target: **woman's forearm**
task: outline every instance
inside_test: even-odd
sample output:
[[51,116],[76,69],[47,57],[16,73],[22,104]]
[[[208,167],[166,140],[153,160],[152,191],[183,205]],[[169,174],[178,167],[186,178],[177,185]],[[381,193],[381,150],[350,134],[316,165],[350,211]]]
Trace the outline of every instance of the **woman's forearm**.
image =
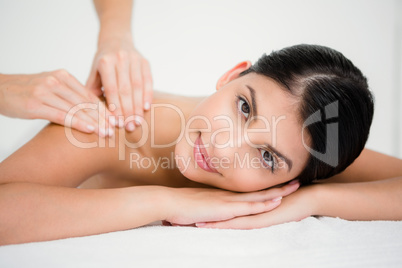
[[160,205],[165,203],[159,201],[163,196],[160,188],[151,186],[132,187],[115,189],[82,189],[59,187],[30,183],[10,183],[0,185],[0,245],[50,240],[71,237],[90,235],[134,228],[164,218],[164,212]]
[[349,220],[402,220],[402,177],[396,177],[379,181],[352,183],[335,183],[314,185],[317,195],[316,203],[317,209],[314,214],[318,215],[336,217]]
[[133,1],[131,0],[94,0],[94,4],[99,18],[100,23],[99,44],[106,40],[113,39],[123,37],[131,38],[131,20]]

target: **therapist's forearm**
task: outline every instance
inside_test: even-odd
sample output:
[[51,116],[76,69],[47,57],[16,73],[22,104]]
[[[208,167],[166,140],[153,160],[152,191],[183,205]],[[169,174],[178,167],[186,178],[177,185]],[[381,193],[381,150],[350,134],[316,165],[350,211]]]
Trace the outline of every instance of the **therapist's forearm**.
[[131,21],[133,1],[131,0],[93,0],[99,18],[100,24],[99,43],[102,43],[104,41],[115,38],[131,38]]
[[339,217],[348,220],[402,220],[402,177],[397,177],[378,181],[351,183],[336,183],[316,185],[318,197],[316,201],[318,203],[317,208],[314,214],[324,216]]

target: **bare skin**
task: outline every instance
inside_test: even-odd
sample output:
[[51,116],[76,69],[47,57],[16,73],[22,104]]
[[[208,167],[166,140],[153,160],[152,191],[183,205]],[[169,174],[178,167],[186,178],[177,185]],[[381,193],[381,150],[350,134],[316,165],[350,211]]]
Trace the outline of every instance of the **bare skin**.
[[[76,129],[85,133],[96,133],[102,137],[112,134],[115,127],[124,128],[128,131],[134,131],[136,121],[128,120],[126,126],[123,122],[125,118],[138,116],[142,118],[144,110],[149,110],[152,99],[152,77],[149,63],[134,46],[131,28],[131,21],[133,0],[93,0],[99,18],[100,26],[98,40],[98,46],[85,88],[75,77],[65,70],[59,70],[34,74],[0,74],[0,114],[12,117],[31,119],[44,119],[62,125]],[[98,97],[103,95],[106,97],[106,109],[111,109],[106,111],[105,116],[99,116],[92,110],[81,113],[70,122],[64,120],[72,106],[84,103],[93,104],[98,103]]]
[[[199,187],[211,187],[186,179],[177,168],[169,169],[159,169],[152,174],[152,169],[138,169],[130,168],[129,157],[132,152],[143,157],[169,157],[175,146],[151,150],[150,139],[139,149],[133,149],[125,146],[125,160],[119,160],[119,147],[111,145],[113,138],[117,138],[123,134],[127,141],[134,143],[141,138],[141,126],[132,132],[119,132],[118,128],[113,136],[105,139],[93,134],[86,134],[57,125],[51,124],[41,131],[37,136],[0,164],[1,183],[0,190],[0,211],[10,217],[2,218],[0,233],[2,238],[1,244],[7,244],[49,240],[74,236],[80,236],[134,228],[158,220],[165,220],[182,224],[192,224],[198,222],[222,220],[238,216],[264,212],[272,209],[280,204],[280,200],[271,200],[289,194],[298,189],[298,184],[288,185],[283,187],[255,193],[238,194],[215,189],[204,189]],[[178,130],[171,127],[176,115],[169,109],[160,108],[156,113],[156,124],[160,130],[156,132],[155,143],[160,144],[170,143],[176,139]],[[173,103],[185,111],[190,109],[200,99],[194,98],[183,99],[173,95],[157,94],[154,103]],[[66,130],[74,135],[76,141],[83,143],[98,142],[98,146],[91,148],[78,148],[67,139]],[[150,112],[145,114],[145,120],[150,123]],[[90,188],[97,189],[79,189],[75,187]]]
[[[156,92],[151,111],[144,114],[144,123],[132,132],[116,129],[114,135],[105,139],[93,134],[86,134],[57,125],[50,125],[40,132],[37,136],[0,164],[0,215],[9,215],[0,219],[0,234],[2,244],[19,243],[88,235],[133,228],[158,220],[163,220],[182,225],[195,224],[200,227],[249,229],[259,228],[290,221],[299,220],[312,215],[338,216],[347,219],[402,219],[402,213],[399,208],[402,201],[402,160],[367,150],[343,173],[331,179],[339,183],[325,183],[304,187],[296,191],[299,186],[297,182],[274,188],[269,187],[291,181],[303,168],[308,156],[303,149],[297,128],[302,128],[293,117],[293,101],[277,85],[267,78],[252,74],[239,78],[238,74],[249,67],[250,62],[243,62],[225,74],[218,82],[216,94],[206,98],[186,98]],[[238,95],[248,101],[250,92],[247,85],[255,89],[260,113],[269,118],[276,114],[287,116],[278,129],[277,149],[292,160],[292,169],[288,164],[272,172],[271,160],[259,167],[246,167],[247,174],[230,163],[227,167],[216,166],[217,172],[207,171],[195,163],[194,142],[201,137],[210,156],[231,157],[237,152],[242,156],[248,154],[261,160],[263,144],[273,142],[273,136],[253,131],[261,128],[261,121],[251,121],[243,100],[239,101]],[[233,119],[235,130],[253,130],[250,135],[253,144],[248,143],[242,138],[236,148],[218,146],[233,138],[226,132],[214,132],[226,127],[218,120],[213,120],[213,112]],[[135,159],[171,159],[172,153],[190,160],[191,166],[187,169],[170,162],[167,167],[154,170],[154,166],[133,166],[132,156],[139,156]],[[189,125],[188,142],[181,134],[182,118],[172,106],[181,111],[186,122],[202,114],[212,120],[209,133],[201,121],[193,121],[195,125]],[[135,148],[144,136],[149,136],[141,146]],[[152,143],[160,145],[172,144],[163,148],[156,148]],[[271,105],[262,106],[260,100]],[[213,187],[231,190],[236,192],[220,190]],[[378,169],[376,164],[381,164],[382,168]]]

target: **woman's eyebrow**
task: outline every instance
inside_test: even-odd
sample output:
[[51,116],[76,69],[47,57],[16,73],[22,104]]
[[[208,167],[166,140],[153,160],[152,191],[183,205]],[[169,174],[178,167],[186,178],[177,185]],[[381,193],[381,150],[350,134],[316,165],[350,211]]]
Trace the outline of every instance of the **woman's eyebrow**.
[[256,92],[251,86],[247,85],[246,86],[249,90],[251,98],[252,106],[252,111],[254,111],[255,115],[258,115],[256,99]]
[[[281,153],[269,144],[265,144],[266,147],[271,150],[280,158],[284,160],[288,167],[288,172],[291,170],[292,166],[292,160],[286,157]],[[257,116],[258,114],[257,109],[256,96],[256,92],[251,86],[247,85],[246,86],[249,90],[249,91],[251,98],[252,111],[254,112],[254,116]]]
[[273,147],[268,144],[265,144],[266,147],[277,155],[280,159],[284,160],[287,165],[288,169],[288,173],[291,170],[293,162],[288,158],[283,155],[283,154],[278,151]]

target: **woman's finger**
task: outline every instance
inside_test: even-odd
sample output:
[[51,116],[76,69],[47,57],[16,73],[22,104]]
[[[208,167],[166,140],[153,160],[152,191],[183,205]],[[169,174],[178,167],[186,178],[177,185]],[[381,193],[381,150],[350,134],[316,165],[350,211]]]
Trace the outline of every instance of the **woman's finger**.
[[257,214],[269,211],[275,208],[280,205],[281,201],[282,197],[262,202],[232,202],[233,210],[233,216],[236,217]]
[[223,205],[217,205],[214,211],[208,213],[210,214],[205,217],[210,218],[210,220],[207,219],[207,222],[211,221],[224,220],[232,219],[232,218],[250,215],[258,214],[269,211],[279,206],[281,202],[281,198],[277,198],[277,199],[260,202],[242,202],[244,201],[236,202],[227,202]]
[[[196,226],[201,228],[205,228],[228,229],[254,229],[266,227],[273,225],[275,225],[275,223],[271,222],[270,221],[266,214],[261,214],[247,216],[239,217],[223,221],[216,222],[202,223],[196,223]],[[273,214],[272,217],[274,217]]]
[[143,58],[142,63],[142,68],[143,84],[144,92],[143,97],[143,101],[144,105],[143,106],[144,110],[150,110],[150,106],[152,102],[153,96],[153,84],[150,66],[147,60]]
[[206,225],[212,226],[210,225],[214,223],[221,223],[225,221],[239,217],[251,215],[259,214],[273,210],[281,204],[281,199],[279,198],[275,200],[271,200],[263,202],[227,202],[219,204],[215,204],[213,209],[203,210],[197,211],[195,216],[186,217],[180,216],[166,219],[166,221],[171,223],[173,225],[188,225],[192,224],[197,223],[199,227]]
[[256,192],[244,193],[240,194],[234,193],[233,195],[231,194],[224,197],[225,200],[240,201],[252,201],[256,202],[260,201],[264,201],[286,196],[294,192],[299,188],[300,184],[297,180],[294,180],[289,183],[288,183],[281,187],[276,188],[272,188]]
[[295,193],[283,198],[280,206],[271,211],[249,216],[246,215],[224,220],[216,221],[212,221],[200,224],[198,227],[213,228],[246,229],[261,228],[288,222],[299,221],[314,214],[313,211],[314,211],[315,199],[311,197],[311,192],[308,192],[308,187],[304,187]]
[[[278,208],[279,204],[275,205],[277,206],[272,206],[272,208],[265,212],[252,215],[243,215],[230,219],[221,221],[211,222],[196,223],[197,227],[207,228],[230,229],[255,229],[267,227],[278,224],[293,221],[295,220],[293,215],[286,215],[286,212],[280,210],[285,204]],[[298,212],[292,212],[295,214]]]

